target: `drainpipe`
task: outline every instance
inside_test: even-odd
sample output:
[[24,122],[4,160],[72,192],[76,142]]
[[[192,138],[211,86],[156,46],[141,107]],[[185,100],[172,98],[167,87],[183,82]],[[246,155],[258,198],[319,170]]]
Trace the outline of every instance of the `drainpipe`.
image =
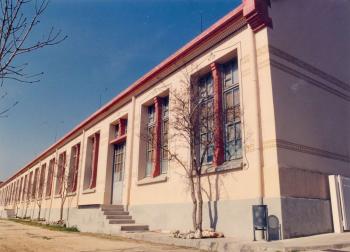
[[256,150],[258,153],[258,162],[257,162],[259,182],[259,204],[263,204],[264,202],[265,191],[264,186],[264,173],[263,169],[264,165],[262,149],[263,149],[262,142],[261,114],[260,99],[260,92],[258,75],[257,62],[256,47],[255,34],[252,29],[249,29],[250,34],[251,52],[251,58],[250,62],[251,66],[250,67],[252,71],[251,74],[251,80],[255,86],[255,99],[256,105],[256,119],[257,117],[255,128],[257,133],[256,138],[255,145],[257,146]]
[[135,96],[132,97],[131,105],[132,107],[130,117],[128,124],[128,126],[130,130],[128,132],[128,136],[127,140],[129,144],[129,149],[128,147],[129,155],[128,159],[129,167],[128,177],[127,186],[127,192],[126,207],[126,211],[130,210],[129,209],[130,202],[131,188],[132,178],[133,158],[133,148],[134,142],[135,114]]

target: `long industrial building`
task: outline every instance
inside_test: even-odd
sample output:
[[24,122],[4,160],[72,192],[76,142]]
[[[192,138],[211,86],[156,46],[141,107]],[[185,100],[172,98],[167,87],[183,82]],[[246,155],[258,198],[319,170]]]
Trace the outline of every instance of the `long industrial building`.
[[[268,214],[277,217],[281,226],[282,239],[335,231],[334,215],[331,200],[332,188],[329,183],[329,175],[350,176],[350,25],[350,7],[348,1],[301,0],[244,0],[240,5],[151,70],[82,122],[0,185],[0,217],[11,215],[54,222],[60,219],[60,207],[63,203],[63,218],[68,226],[77,226],[79,230],[112,234],[125,230],[187,230],[192,228],[192,203],[186,170],[173,157],[179,157],[186,162],[193,160],[191,153],[203,153],[200,145],[198,151],[191,151],[188,144],[177,134],[174,95],[184,92],[184,100],[189,95],[201,95],[202,114],[212,110],[216,115],[205,123],[214,127],[198,128],[198,139],[214,140],[205,149],[206,153],[203,160],[202,189],[204,200],[204,228],[213,228],[229,236],[253,239],[252,205],[267,205]],[[185,93],[189,86],[200,91],[193,94]]]

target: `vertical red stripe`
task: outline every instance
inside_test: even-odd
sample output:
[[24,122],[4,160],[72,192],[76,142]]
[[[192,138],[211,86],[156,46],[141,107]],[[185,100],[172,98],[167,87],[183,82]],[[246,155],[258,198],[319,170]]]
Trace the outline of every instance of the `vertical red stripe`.
[[223,123],[222,112],[223,112],[222,105],[223,107],[222,98],[222,84],[220,66],[216,63],[212,63],[211,68],[213,80],[214,98],[214,158],[213,162],[214,166],[220,166],[224,161],[224,151],[223,132],[223,128],[222,121]]
[[159,96],[154,98],[155,110],[155,117],[154,138],[154,142],[153,163],[153,167],[152,176],[155,177],[160,175],[160,167],[161,147],[161,135],[162,115],[162,100]]

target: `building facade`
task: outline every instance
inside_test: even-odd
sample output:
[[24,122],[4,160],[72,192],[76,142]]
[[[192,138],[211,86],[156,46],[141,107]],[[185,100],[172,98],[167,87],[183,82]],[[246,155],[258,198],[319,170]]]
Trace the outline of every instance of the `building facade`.
[[349,1],[297,0],[290,1],[244,0],[240,5],[149,72],[81,123],[6,181],[0,185],[0,214],[11,209],[19,216],[44,219],[49,222],[59,220],[63,203],[63,219],[71,226],[75,225],[82,231],[118,233],[124,224],[133,223],[130,219],[111,221],[105,217],[109,210],[131,215],[137,224],[145,224],[152,230],[192,229],[192,204],[184,169],[164,152],[165,147],[190,161],[190,150],[181,139],[169,137],[176,135],[172,110],[174,106],[173,94],[186,89],[186,85],[195,84],[200,90],[202,103],[217,113],[212,122],[216,130],[200,130],[200,138],[216,138],[205,158],[207,172],[203,175],[204,215],[204,228],[213,227],[229,236],[252,239],[252,205],[267,204],[269,215],[275,215],[280,220],[283,239],[333,231],[328,175],[337,174],[350,177],[350,60]]

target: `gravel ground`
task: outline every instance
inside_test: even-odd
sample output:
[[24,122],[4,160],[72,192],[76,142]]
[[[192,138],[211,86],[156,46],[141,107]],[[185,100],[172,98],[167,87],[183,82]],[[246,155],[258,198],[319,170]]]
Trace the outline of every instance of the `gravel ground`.
[[100,235],[96,234],[76,233],[53,231],[38,227],[34,227],[5,220],[0,220],[0,251],[13,252],[11,251],[36,252],[59,252],[68,251],[73,252],[77,251],[82,252],[102,252],[109,251],[146,252],[171,251],[182,252],[194,252],[198,250],[152,243],[137,241],[114,236]]

